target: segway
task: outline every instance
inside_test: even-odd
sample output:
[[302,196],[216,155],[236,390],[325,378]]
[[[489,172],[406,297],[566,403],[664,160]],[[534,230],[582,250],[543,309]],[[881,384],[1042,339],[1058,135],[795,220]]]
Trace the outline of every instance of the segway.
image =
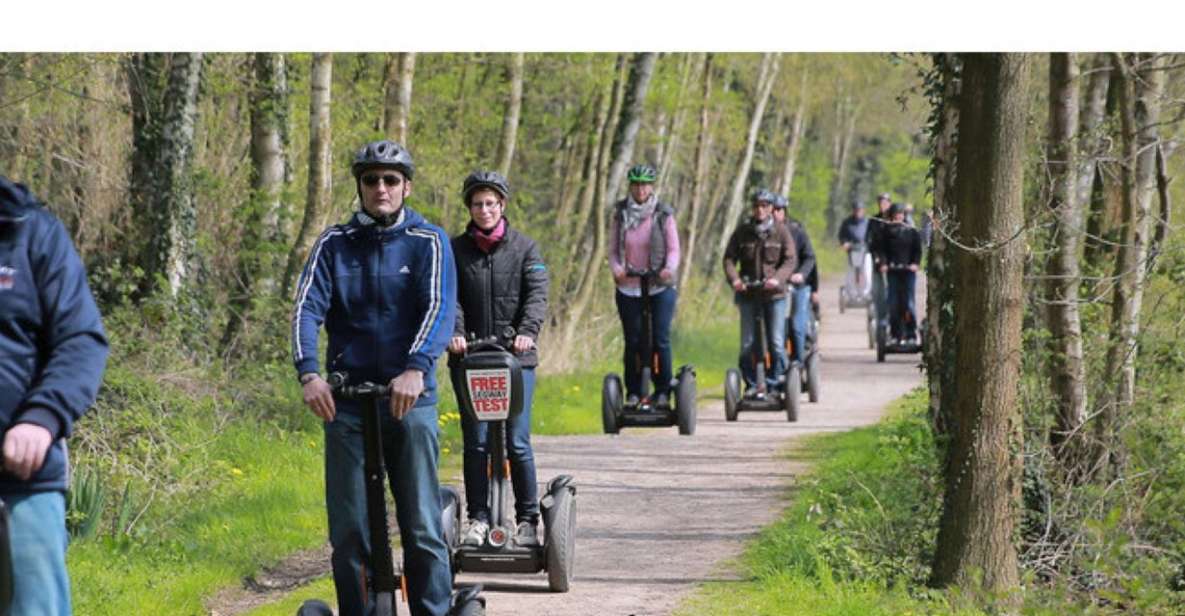
[[[815,403],[819,402],[821,387],[821,374],[820,357],[818,353],[818,344],[819,328],[817,320],[812,313],[812,318],[808,319],[808,327],[804,339],[804,354],[805,358],[802,362],[793,361],[787,371],[798,370],[802,393],[807,393],[810,402]],[[791,311],[786,320],[786,346],[788,361],[795,356],[793,315],[796,308],[791,304]]]
[[[887,354],[914,354],[922,352],[924,348],[924,329],[915,326],[916,339],[909,341],[890,341],[890,328],[889,317],[879,319],[876,337],[876,355],[878,363],[883,363]],[[889,271],[897,271],[908,270],[908,264],[888,264]],[[913,316],[907,311],[898,316],[903,320],[903,325],[908,326]],[[886,278],[884,286],[887,295],[888,289],[888,282]],[[884,276],[883,272],[877,274]]]
[[648,360],[638,362],[641,369],[641,392],[636,404],[627,403],[624,399],[622,378],[613,372],[605,376],[602,389],[602,409],[603,429],[606,434],[617,434],[622,427],[665,427],[677,425],[680,435],[694,435],[696,422],[696,375],[692,365],[684,365],[679,368],[671,384],[675,396],[662,403],[651,399],[651,375],[658,370],[659,357],[654,345],[652,326],[650,286],[658,272],[654,270],[640,271],[629,269],[627,273],[640,279],[640,287],[642,302],[642,346],[640,357]]
[[[390,542],[385,495],[385,469],[383,463],[381,427],[380,421],[384,399],[389,397],[389,386],[368,382],[351,385],[345,372],[335,372],[329,375],[328,382],[332,390],[340,397],[362,402],[364,465],[367,513],[371,547],[369,577],[366,581],[366,587],[375,591],[375,603],[373,611],[367,612],[376,616],[394,616],[398,613],[395,600],[395,591],[399,587],[406,601],[407,594],[406,579],[395,571]],[[482,586],[472,585],[455,592],[451,598],[448,616],[483,616],[485,612],[485,599],[479,596]],[[442,519],[448,540],[449,521],[459,515],[460,497],[452,487],[441,486]],[[310,600],[303,603],[296,616],[332,616],[333,612],[326,603],[320,600]]]
[[[754,362],[756,370],[756,388],[753,395],[747,396],[742,393],[743,381],[740,370],[734,367],[727,370],[725,376],[725,409],[727,421],[736,421],[740,411],[785,411],[788,421],[797,422],[800,396],[802,389],[800,369],[794,364],[788,367],[781,386],[772,391],[767,391],[766,373],[771,367],[772,361],[766,338],[766,324],[764,310],[758,310],[757,315],[756,332],[750,348],[745,350]],[[750,293],[763,287],[763,281],[752,281],[743,278],[744,288],[743,293]]]
[[[483,546],[460,545],[461,512],[456,508],[453,518],[446,521],[454,572],[511,573],[535,573],[546,570],[550,591],[567,593],[572,581],[575,561],[576,487],[572,475],[560,475],[549,481],[540,503],[545,536],[541,546],[518,546],[512,539],[515,529],[509,464],[506,447],[507,421],[522,412],[523,386],[520,362],[495,336],[468,342],[466,354],[451,366],[450,375],[462,409],[472,420],[488,423],[490,445],[489,476],[490,529]],[[503,338],[507,341],[514,339],[514,330],[508,329]]]
[[852,243],[847,254],[849,269],[844,283],[840,288],[840,295],[839,308],[841,315],[848,308],[865,308],[872,302],[872,295],[870,291],[864,291],[859,283],[864,263],[871,258],[864,243]]

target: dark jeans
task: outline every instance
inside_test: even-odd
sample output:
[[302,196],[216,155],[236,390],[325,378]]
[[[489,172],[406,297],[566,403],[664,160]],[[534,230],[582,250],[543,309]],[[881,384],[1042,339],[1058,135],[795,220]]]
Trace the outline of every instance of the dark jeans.
[[[538,524],[539,512],[535,466],[530,440],[531,408],[535,383],[535,369],[522,369],[524,398],[522,412],[507,421],[507,456],[510,462],[511,476],[515,498],[516,521]],[[485,422],[477,422],[466,413],[462,413],[462,425],[464,441],[463,464],[468,517],[490,523],[488,463],[490,454],[489,425]]]
[[[650,358],[641,357],[643,343],[642,316],[643,298],[626,296],[618,290],[616,294],[616,302],[623,329],[625,342],[624,359],[624,378],[627,395],[641,395],[641,375],[642,361],[650,362]],[[671,286],[651,297],[651,322],[654,344],[653,351],[658,354],[659,368],[657,372],[652,373],[653,395],[669,392],[672,379],[672,357],[670,339],[670,329],[675,310],[677,291]]]
[[[750,297],[736,293],[733,299],[740,310],[740,326],[741,348],[739,359],[742,375],[747,387],[756,387],[756,361],[764,361],[750,352],[757,342],[757,321],[759,313],[764,315],[767,347],[771,357],[771,365],[765,376],[768,391],[778,387],[780,378],[789,366],[785,345],[785,324],[789,298],[785,296],[777,299],[769,299]],[[804,286],[808,294],[810,288]]]
[[791,308],[792,333],[794,342],[794,356],[790,359],[801,363],[805,361],[806,341],[812,315],[810,298],[811,294],[811,288],[805,284],[797,287],[792,287],[789,293],[792,297]]
[[[403,550],[404,572],[407,579],[410,613],[416,616],[439,616],[447,613],[451,592],[451,581],[447,547],[443,533],[437,465],[439,452],[438,437],[438,414],[435,405],[415,406],[402,420],[396,421],[386,412],[385,400],[381,423],[384,463],[396,506],[396,513]],[[355,403],[338,399],[336,419],[324,424],[325,448],[326,498],[332,556],[332,566],[340,615],[367,614],[365,605],[373,605],[373,593],[364,598],[363,566],[369,568],[370,538],[366,505],[362,421]]]
[[[917,327],[915,305],[915,294],[916,272],[896,270],[888,272],[888,295],[890,334],[892,338],[899,338],[916,339]],[[903,317],[908,313],[908,318]]]

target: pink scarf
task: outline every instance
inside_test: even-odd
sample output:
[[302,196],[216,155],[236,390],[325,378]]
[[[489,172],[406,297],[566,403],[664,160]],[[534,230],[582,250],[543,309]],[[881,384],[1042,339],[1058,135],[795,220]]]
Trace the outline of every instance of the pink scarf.
[[472,222],[469,223],[469,232],[473,238],[480,250],[487,254],[504,238],[506,227],[506,218],[501,218],[499,222],[491,231],[487,232],[479,228]]

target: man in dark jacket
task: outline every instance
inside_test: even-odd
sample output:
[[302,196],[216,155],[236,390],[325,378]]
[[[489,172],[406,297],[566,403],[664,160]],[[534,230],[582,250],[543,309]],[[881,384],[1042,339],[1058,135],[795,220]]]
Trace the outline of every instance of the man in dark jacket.
[[364,487],[361,405],[355,400],[335,399],[327,382],[319,375],[318,334],[323,323],[328,334],[327,370],[347,372],[351,382],[390,383],[390,412],[381,419],[385,464],[394,495],[404,557],[411,614],[441,616],[447,612],[451,591],[448,548],[443,534],[437,468],[439,453],[435,366],[452,333],[456,297],[455,268],[447,235],[406,205],[415,169],[410,155],[401,145],[385,140],[365,145],[356,155],[352,167],[362,207],[347,224],[333,225],[323,232],[312,249],[300,279],[292,325],[294,363],[303,387],[304,401],[325,424],[326,494],[333,572],[340,614],[365,614],[375,600],[366,594],[365,575],[370,550]]
[[95,400],[108,354],[108,345],[81,261],[64,226],[36,200],[24,186],[0,177],[0,424],[3,430],[3,469],[0,473],[0,498],[10,517],[8,533],[11,546],[13,592],[11,609],[13,614],[70,614],[70,593],[65,561],[67,543],[64,494],[67,488],[68,464],[65,440],[71,433],[74,424]]
[[894,342],[913,341],[917,339],[915,300],[916,273],[921,259],[922,244],[920,232],[906,223],[904,208],[895,203],[888,212],[892,221],[884,226],[881,233],[882,261],[879,271],[887,275],[890,334]]
[[[471,217],[466,231],[452,239],[458,282],[456,317],[452,339],[449,345],[450,361],[463,355],[467,348],[467,336],[482,338],[496,336],[517,355],[523,370],[523,403],[521,412],[507,421],[507,450],[515,499],[516,523],[514,542],[521,546],[538,546],[539,509],[534,460],[530,440],[531,408],[538,359],[536,341],[546,318],[548,285],[547,271],[538,247],[532,239],[512,228],[503,213],[511,192],[508,182],[500,173],[479,171],[470,175],[463,184],[462,196]],[[466,413],[462,415],[464,446],[463,462],[469,527],[462,541],[467,545],[482,546],[490,529],[489,488],[489,432],[485,423],[479,422]],[[460,391],[461,384],[455,382],[454,391]]]
[[[880,273],[880,267],[883,263],[882,231],[889,220],[889,209],[892,204],[889,193],[882,193],[877,197],[878,212],[870,219],[866,237],[873,260],[873,267]],[[873,276],[872,293],[878,320],[885,320],[888,311],[887,304],[887,290],[883,276],[879,274]]]
[[816,268],[816,260],[811,241],[804,227],[799,221],[788,216],[787,209],[789,202],[784,195],[775,194],[776,201],[773,212],[774,219],[789,230],[795,246],[797,266],[790,278],[792,298],[790,309],[794,350],[793,361],[800,362],[804,361],[806,335],[809,328],[812,309],[811,295],[812,295],[811,277]]
[[[730,237],[723,258],[723,265],[726,277],[735,292],[734,300],[741,312],[741,349],[739,363],[747,386],[746,395],[763,395],[769,388],[778,386],[787,366],[785,343],[785,322],[788,301],[787,290],[790,278],[796,268],[796,246],[786,226],[775,222],[772,211],[777,198],[772,192],[763,189],[757,191],[753,198],[752,217],[741,224]],[[767,342],[773,361],[766,383],[756,383],[755,357],[749,351],[754,344],[758,314],[763,314],[766,324]],[[759,288],[749,289],[745,282],[761,283]]]

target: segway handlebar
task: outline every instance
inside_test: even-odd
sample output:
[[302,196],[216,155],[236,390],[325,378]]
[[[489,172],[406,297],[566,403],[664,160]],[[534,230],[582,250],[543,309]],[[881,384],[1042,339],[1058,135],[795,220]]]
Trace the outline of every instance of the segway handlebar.
[[747,277],[742,277],[741,281],[744,286],[744,291],[746,292],[760,289],[764,288],[764,280],[754,280]]
[[477,338],[472,332],[467,338],[466,345],[466,354],[483,350],[499,350],[510,351],[509,347],[516,335],[516,331],[513,327],[507,326],[500,335],[493,335],[481,338]]
[[653,280],[658,278],[659,271],[654,269],[638,270],[633,268],[627,267],[626,272],[627,276],[633,277],[644,278]]
[[368,381],[350,386],[348,373],[339,371],[328,374],[327,381],[332,391],[346,399],[367,399],[375,397],[384,397],[389,395],[389,387]]
[[901,271],[908,270],[911,264],[894,263],[890,263],[886,265],[890,271]]

